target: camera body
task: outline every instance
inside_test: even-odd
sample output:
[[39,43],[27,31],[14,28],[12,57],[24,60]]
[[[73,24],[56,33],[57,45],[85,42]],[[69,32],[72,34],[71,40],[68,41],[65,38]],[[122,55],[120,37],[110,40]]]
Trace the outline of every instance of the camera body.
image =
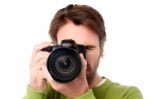
[[55,46],[50,46],[46,48],[42,49],[42,51],[46,51],[51,53],[48,58],[47,63],[47,68],[49,72],[55,81],[62,83],[66,83],[71,81],[75,79],[78,75],[80,72],[82,68],[81,62],[79,54],[82,53],[84,57],[85,58],[86,58],[85,54],[85,49],[84,45],[82,45],[76,44],[74,40],[68,39],[70,40],[62,40],[61,44],[53,45]]

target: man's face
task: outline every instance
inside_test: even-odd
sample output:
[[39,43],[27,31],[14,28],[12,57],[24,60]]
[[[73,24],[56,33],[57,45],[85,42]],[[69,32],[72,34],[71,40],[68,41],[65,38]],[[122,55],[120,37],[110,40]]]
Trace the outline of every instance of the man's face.
[[85,46],[86,46],[87,50],[86,48],[86,57],[87,65],[87,69],[86,73],[88,82],[90,83],[91,79],[92,80],[96,73],[97,68],[99,64],[99,61],[102,51],[100,48],[99,44],[99,40],[98,35],[86,27],[82,25],[76,25],[70,21],[69,21],[58,30],[57,37],[57,39],[59,44],[62,40],[66,39],[70,39],[74,40],[77,44],[81,44]]

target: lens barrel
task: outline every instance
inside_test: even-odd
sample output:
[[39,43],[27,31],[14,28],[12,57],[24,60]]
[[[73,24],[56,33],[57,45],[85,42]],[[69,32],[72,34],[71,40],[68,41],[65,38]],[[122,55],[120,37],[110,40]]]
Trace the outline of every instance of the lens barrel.
[[63,47],[56,49],[52,51],[48,58],[47,65],[48,70],[51,75],[53,78],[53,79],[57,81],[57,82],[66,83],[71,81],[77,77],[81,70],[81,62],[79,54],[77,51],[71,48],[68,48]]

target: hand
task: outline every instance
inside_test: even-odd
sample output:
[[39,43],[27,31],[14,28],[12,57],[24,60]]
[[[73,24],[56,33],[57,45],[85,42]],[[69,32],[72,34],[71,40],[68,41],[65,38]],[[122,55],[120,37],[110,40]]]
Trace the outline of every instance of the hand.
[[35,89],[41,91],[42,91],[47,88],[47,82],[44,74],[42,68],[43,66],[46,67],[47,60],[50,53],[42,51],[40,50],[51,45],[53,44],[51,43],[47,42],[43,42],[45,43],[42,43],[34,47],[31,59],[30,68],[30,86]]
[[80,73],[77,78],[76,78],[72,81],[68,83],[61,83],[57,82],[54,80],[53,79],[49,73],[46,66],[44,66],[42,67],[46,78],[47,78],[48,83],[52,86],[53,89],[61,93],[62,94],[71,98],[73,98],[82,94],[89,90],[88,81],[87,83],[86,74],[87,63],[83,56],[83,54],[80,54],[82,65],[82,69]]

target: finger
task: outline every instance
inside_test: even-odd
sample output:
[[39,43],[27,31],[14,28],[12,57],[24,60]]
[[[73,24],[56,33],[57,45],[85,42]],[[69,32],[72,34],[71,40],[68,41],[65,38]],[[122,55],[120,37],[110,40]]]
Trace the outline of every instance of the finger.
[[80,55],[81,63],[84,71],[85,69],[86,71],[87,66],[87,62],[84,57],[82,53]]
[[40,79],[42,80],[46,78],[43,71],[41,70],[37,71],[38,73],[39,79]]
[[47,66],[43,65],[42,68],[43,74],[45,75],[45,79],[49,82],[53,81],[53,79],[48,71]]
[[39,80],[45,79],[45,76],[42,70],[40,70],[30,69],[30,71],[33,77],[38,77]]
[[47,66],[47,61],[43,59],[40,60],[40,61],[34,64],[31,68],[33,68],[37,70],[42,70],[42,66],[45,65],[43,66]]
[[49,57],[50,53],[46,52],[43,52],[42,51],[38,52],[35,56],[32,57],[30,67],[36,67],[40,68],[40,65],[44,65],[42,64],[46,65],[48,57]]
[[54,45],[54,43],[52,42],[43,42],[43,43],[36,45],[33,50],[33,55],[37,53],[37,52],[42,50],[42,49],[47,47],[50,46]]
[[49,52],[40,51],[32,57],[32,60],[35,62],[37,62],[41,60],[42,59],[43,59],[47,60],[50,54]]

